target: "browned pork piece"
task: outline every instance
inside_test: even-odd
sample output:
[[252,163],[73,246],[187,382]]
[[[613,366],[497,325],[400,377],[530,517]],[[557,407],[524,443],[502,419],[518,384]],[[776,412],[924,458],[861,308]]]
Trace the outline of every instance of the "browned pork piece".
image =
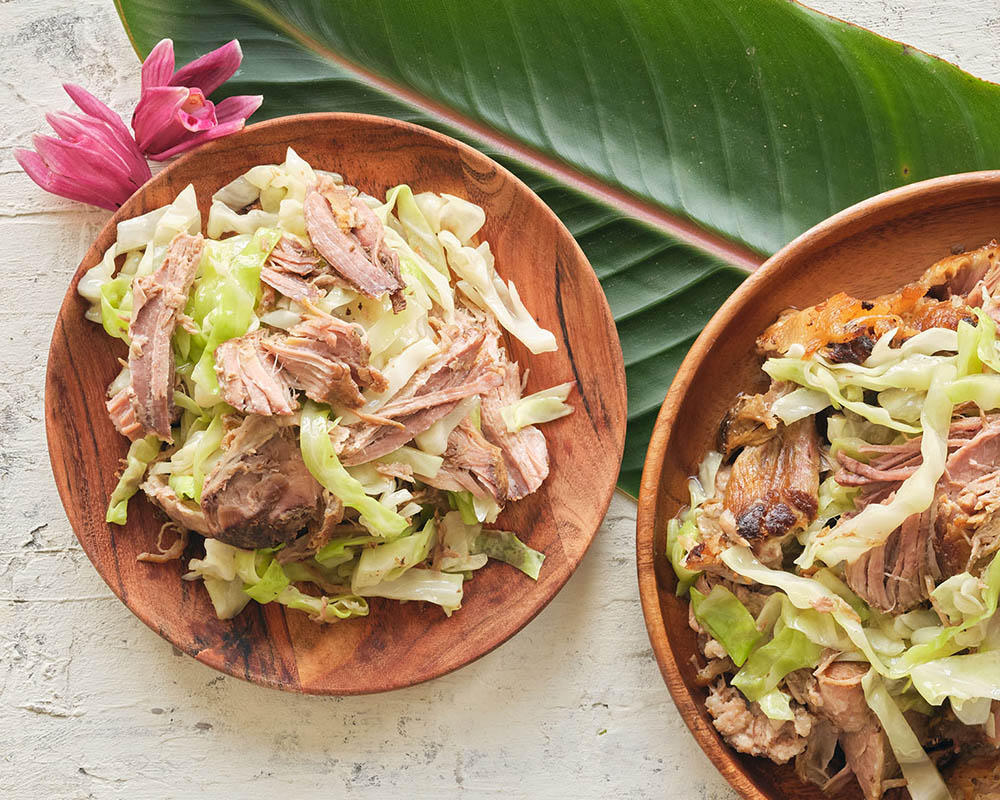
[[323,507],[322,513],[310,522],[307,531],[286,547],[279,551],[276,558],[281,564],[307,560],[330,541],[344,517],[344,507],[338,498],[324,489],[322,503]]
[[721,451],[724,457],[728,458],[741,447],[762,444],[775,435],[780,421],[772,411],[775,401],[789,393],[795,388],[792,383],[781,381],[773,381],[765,393],[752,395],[740,393],[734,406],[726,415],[720,427],[720,437]]
[[529,425],[513,433],[508,430],[501,411],[521,398],[521,384],[520,371],[517,364],[508,362],[503,364],[503,382],[483,395],[481,410],[482,427],[485,438],[501,449],[507,474],[507,499],[518,500],[532,493],[541,486],[549,471],[548,452],[543,434],[535,426]]
[[377,411],[378,416],[396,424],[364,422],[349,426],[350,434],[340,454],[341,462],[349,466],[368,462],[387,454],[405,444],[451,412],[462,399],[487,392],[501,381],[500,369],[484,345],[487,335],[471,325],[455,324],[442,329],[443,348],[441,353],[420,369],[392,399]]
[[153,273],[136,278],[133,283],[133,309],[129,327],[130,346],[129,353],[130,382],[126,392],[143,433],[153,433],[162,440],[171,440],[171,421],[173,416],[174,364],[171,341],[179,314],[186,304],[189,291],[201,260],[204,246],[203,237],[179,233],[170,242],[163,263]]
[[793,344],[803,345],[807,356],[824,349],[824,355],[832,360],[860,363],[869,355],[876,340],[890,330],[898,329],[894,341],[898,343],[920,331],[933,327],[956,329],[960,321],[965,320],[975,324],[976,318],[969,307],[981,305],[984,291],[1000,282],[1000,272],[997,268],[998,246],[994,241],[982,248],[943,259],[929,268],[919,280],[905,286],[896,292],[866,302],[841,292],[818,304],[802,310],[788,309],[757,340],[758,351],[763,355],[785,354]]
[[820,458],[818,438],[813,420],[808,418],[777,429],[776,435],[760,445],[745,447],[736,458],[729,476],[724,499],[724,508],[733,514],[737,533],[757,550],[764,542],[804,528],[814,519],[817,514]]
[[769,719],[760,709],[756,703],[749,704],[741,693],[720,679],[710,690],[705,702],[715,726],[730,745],[741,752],[756,756],[764,756],[779,764],[784,764],[804,751],[813,725],[813,717],[800,706],[795,707],[793,720],[777,723]]
[[292,541],[302,529],[321,514],[322,487],[309,472],[301,456],[295,428],[278,424],[273,417],[247,416],[236,429],[229,433],[223,443],[223,455],[205,479],[201,502],[211,534],[220,541],[246,549],[272,547]]
[[290,384],[278,365],[274,356],[264,348],[264,333],[259,330],[238,338],[229,340],[219,345],[215,352],[215,369],[225,401],[235,408],[249,414],[264,415],[290,415],[298,408],[298,403],[292,395]]
[[[360,214],[348,191],[322,175],[320,181],[307,192],[304,207],[307,233],[315,248],[332,269],[360,293],[375,299],[387,293],[393,296],[394,307],[397,311],[406,305],[400,293],[405,286],[398,273],[398,264],[382,245],[383,230],[380,221],[373,215]],[[369,245],[362,243],[359,233]]]
[[468,491],[477,496],[488,496],[500,501],[504,500],[508,493],[508,482],[506,468],[501,450],[486,439],[479,430],[467,420],[463,420],[450,434],[441,467],[434,478],[421,476],[421,482],[446,491]]

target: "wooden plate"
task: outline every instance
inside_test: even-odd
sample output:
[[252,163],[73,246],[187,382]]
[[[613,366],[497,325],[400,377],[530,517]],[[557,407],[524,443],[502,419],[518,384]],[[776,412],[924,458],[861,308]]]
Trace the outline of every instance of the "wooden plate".
[[[760,390],[766,382],[753,341],[786,306],[810,306],[841,290],[862,299],[893,290],[918,276],[935,261],[961,249],[973,249],[1000,235],[1000,171],[991,171],[943,177],[891,191],[847,209],[800,236],[765,263],[721,307],[694,344],[678,371],[658,417],[645,463],[640,492],[637,528],[638,580],[647,629],[665,681],[684,720],[710,759],[742,797],[758,800],[824,798],[818,787],[801,784],[791,767],[738,754],[722,741],[703,706],[707,691],[695,684],[692,657],[697,652],[695,635],[688,625],[688,602],[675,596],[676,579],[664,554],[666,523],[687,501],[686,479],[696,471],[703,453],[715,443],[719,423],[740,390]],[[841,797],[861,797],[854,789]]]
[[[126,203],[105,227],[76,272],[59,313],[49,354],[45,409],[50,458],[63,505],[84,550],[115,594],[147,625],[183,651],[220,671],[271,687],[316,694],[370,693],[402,687],[444,674],[482,656],[518,631],[549,602],[575,569],[594,536],[613,494],[624,443],[626,404],[622,354],[609,309],[593,270],[566,228],[529,188],[498,164],[464,144],[419,126],[379,117],[350,114],[314,114],[272,120],[204,146],[167,167]],[[138,563],[135,555],[153,549],[162,518],[144,498],[133,499],[125,528],[105,524],[105,510],[127,442],[115,431],[104,410],[105,387],[118,371],[117,358],[127,355],[123,345],[83,318],[86,304],[75,291],[80,277],[115,240],[115,223],[169,203],[188,183],[194,184],[205,220],[212,192],[258,163],[282,163],[289,145],[316,167],[339,171],[351,184],[380,197],[395,183],[465,197],[485,208],[488,220],[482,234],[491,244],[500,274],[515,281],[526,305],[558,339],[559,351],[532,357],[516,342],[510,345],[511,356],[530,368],[529,391],[576,379],[575,413],[546,426],[552,472],[539,492],[506,510],[497,524],[520,533],[547,557],[537,584],[505,564],[491,563],[466,584],[464,607],[449,619],[435,606],[374,600],[369,617],[330,625],[313,624],[305,614],[253,603],[233,621],[218,621],[201,584],[181,581],[187,559],[167,565]]]

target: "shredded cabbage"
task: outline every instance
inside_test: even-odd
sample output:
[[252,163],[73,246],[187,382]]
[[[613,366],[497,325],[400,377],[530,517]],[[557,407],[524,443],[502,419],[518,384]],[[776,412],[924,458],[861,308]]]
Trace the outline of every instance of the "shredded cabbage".
[[692,587],[690,591],[691,605],[696,619],[723,647],[736,666],[742,666],[761,636],[754,618],[734,594],[722,585],[715,585],[707,596]]
[[433,520],[429,520],[421,531],[402,536],[392,541],[364,549],[352,576],[351,585],[352,591],[356,593],[362,589],[377,585],[381,582],[390,582],[395,580],[412,567],[425,561],[435,541],[436,527]]
[[107,523],[123,525],[127,522],[127,508],[129,499],[136,493],[149,465],[158,455],[162,443],[153,433],[131,443],[126,457],[126,465],[110,498],[106,518]]
[[912,800],[951,800],[951,796],[935,766],[921,746],[916,736],[887,690],[882,680],[873,670],[869,670],[862,682],[867,703],[878,718],[886,735],[907,782],[907,789]]
[[303,458],[307,467],[316,480],[339,499],[345,506],[356,509],[369,525],[372,532],[389,539],[399,536],[408,526],[407,520],[365,493],[360,483],[347,472],[338,459],[331,440],[328,419],[330,410],[323,410],[310,400],[304,404],[301,414],[300,442]]
[[830,406],[831,401],[827,393],[807,388],[799,388],[777,399],[772,405],[771,412],[785,424],[789,425],[801,419],[818,413]]
[[763,366],[763,370],[775,380],[783,380],[793,382],[812,390],[826,394],[834,408],[846,408],[873,423],[907,433],[920,433],[919,428],[904,422],[893,419],[886,409],[863,402],[863,392],[860,385],[839,380],[836,373],[831,367],[816,360],[810,361],[794,358],[770,358]]
[[731,681],[732,685],[737,688],[751,701],[757,701],[775,689],[788,673],[798,669],[816,666],[824,649],[813,642],[804,634],[791,628],[784,628],[770,641],[754,651]]
[[463,574],[448,573],[427,569],[415,568],[407,571],[396,579],[360,589],[357,594],[362,597],[381,597],[404,601],[410,600],[431,602],[441,606],[447,615],[460,608],[463,595]]
[[429,192],[421,192],[413,198],[434,233],[444,230],[450,231],[464,244],[468,244],[485,223],[486,216],[482,208],[464,199],[445,193],[439,195]]
[[861,617],[845,600],[815,580],[784,571],[771,569],[760,563],[746,547],[732,547],[722,552],[721,560],[736,573],[757,583],[775,587],[784,592],[795,607],[802,610],[815,610],[830,614],[857,649],[863,653],[871,665],[882,674],[889,674],[889,669],[882,657],[877,653],[861,623]]
[[566,403],[569,394],[576,382],[567,382],[523,397],[514,403],[500,410],[508,432],[514,433],[529,425],[535,425],[555,420],[572,413],[574,409]]
[[437,237],[444,246],[450,268],[459,277],[458,288],[474,303],[493,312],[498,322],[534,354],[557,350],[555,335],[540,327],[523,304],[513,282],[504,283],[494,269],[493,258],[488,243],[484,242],[475,248],[463,245],[450,231],[442,230]]
[[868,550],[881,544],[911,515],[926,510],[934,499],[934,488],[943,472],[948,451],[947,445],[953,407],[949,395],[949,386],[955,375],[954,365],[938,365],[933,372],[933,377],[921,415],[923,434],[921,440],[922,463],[912,475],[904,481],[893,497],[884,504],[871,503],[855,516],[839,522],[836,526],[813,532],[807,539],[803,553],[795,562],[802,568],[809,568],[818,558],[833,567],[841,561],[853,562]]
[[533,549],[518,538],[516,534],[508,531],[482,529],[476,537],[472,547],[472,553],[482,553],[491,558],[502,561],[518,569],[533,580],[537,581],[545,555]]
[[789,721],[794,720],[794,714],[790,705],[791,699],[788,694],[777,689],[773,689],[757,700],[758,705],[762,712],[770,719],[780,721]]
[[466,572],[478,569],[487,564],[488,556],[485,552],[474,552],[477,538],[481,531],[481,524],[466,524],[459,512],[451,511],[443,517],[440,526],[440,534],[443,554],[440,560],[439,569],[443,572]]

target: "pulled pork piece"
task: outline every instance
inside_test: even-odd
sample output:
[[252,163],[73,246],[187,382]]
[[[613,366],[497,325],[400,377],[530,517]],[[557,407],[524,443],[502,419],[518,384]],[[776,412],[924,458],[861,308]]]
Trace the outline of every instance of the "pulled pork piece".
[[398,254],[390,247],[384,244],[384,227],[371,207],[358,195],[351,199],[351,204],[355,211],[357,224],[353,231],[358,240],[366,249],[371,259],[381,265],[397,283],[401,287],[390,294],[393,310],[397,313],[406,307],[402,289],[405,284],[400,274],[400,266]]
[[125,386],[112,396],[106,403],[106,409],[117,431],[133,442],[142,436],[143,429],[136,417],[135,409],[131,401],[131,392],[129,386]]
[[130,346],[129,351],[130,382],[127,390],[136,418],[144,433],[153,433],[162,440],[171,441],[171,422],[173,414],[174,364],[171,341],[178,317],[185,305],[203,253],[204,241],[202,236],[179,233],[170,241],[163,263],[153,273],[136,278],[133,283],[133,309],[129,327]]
[[[167,517],[183,529],[190,530],[206,536],[212,536],[211,527],[202,509],[198,504],[180,498],[173,489],[169,486],[167,476],[163,474],[150,474],[139,487],[152,502],[163,510]],[[167,454],[161,454],[161,458],[165,458]]]
[[724,507],[724,499],[732,468],[728,465],[722,465],[717,472],[714,487],[703,487],[708,494],[707,499],[703,502],[696,517],[698,532],[698,542],[687,555],[686,564],[691,570],[713,572],[731,575],[731,571],[720,561],[721,553],[734,544],[739,544],[733,513]]
[[219,345],[215,352],[215,369],[225,401],[235,408],[250,414],[267,416],[292,414],[299,406],[292,395],[290,386],[280,369],[273,355],[266,351],[264,333],[259,330],[238,338],[229,340]]
[[334,534],[338,525],[343,521],[344,513],[344,507],[338,498],[324,489],[323,494],[323,513],[309,523],[309,528],[306,533],[300,536],[276,554],[276,560],[281,564],[306,560],[310,558],[330,541]]
[[928,598],[928,578],[937,580],[940,574],[932,546],[932,512],[928,510],[920,514],[911,515],[883,544],[869,550],[845,569],[845,579],[851,589],[870,605],[886,613],[901,614],[915,607]]
[[369,365],[370,348],[355,326],[331,316],[306,318],[284,335],[272,337],[265,344],[265,348],[275,356],[279,365],[286,370],[293,386],[304,390],[307,396],[315,400],[358,409],[365,401],[360,391],[370,388],[377,392],[385,391],[387,384],[381,373]]
[[503,367],[503,382],[482,396],[481,415],[483,432],[488,440],[500,448],[506,469],[508,486],[506,494],[509,500],[518,500],[532,493],[543,483],[549,472],[548,453],[544,436],[535,426],[529,425],[513,433],[509,432],[502,414],[503,409],[521,398],[521,382],[519,366],[515,363],[506,362]]
[[359,408],[366,401],[352,378],[350,366],[333,356],[330,350],[321,340],[297,335],[292,334],[270,340],[265,345],[270,353],[287,373],[293,385],[304,390],[307,397],[317,401],[342,407]]
[[[306,227],[310,239],[319,253],[332,269],[360,293],[373,299],[385,294],[398,295],[405,286],[398,273],[398,260],[394,275],[383,262],[383,249],[381,243],[384,233],[380,222],[374,214],[358,219],[358,210],[345,189],[336,185],[333,181],[321,176],[320,182],[308,190],[304,204]],[[369,244],[378,247],[374,253],[361,242],[357,234],[359,230]],[[405,305],[400,294],[398,302],[393,296],[394,307],[398,311]]]
[[956,800],[993,800],[1000,797],[1000,761],[995,750],[991,748],[981,748],[957,760],[944,774],[947,786]]
[[320,298],[321,294],[319,289],[299,276],[282,271],[269,266],[264,266],[261,270],[260,279],[263,283],[297,302],[314,301]]
[[949,456],[944,473],[937,487],[934,548],[943,576],[950,576],[966,570],[979,572],[987,559],[1000,547],[1000,469],[1000,416],[991,416],[978,433]]
[[205,479],[201,503],[212,534],[222,542],[249,549],[275,546],[289,542],[296,537],[301,529],[319,516],[322,488],[306,467],[302,458],[294,428],[278,425],[272,417],[247,416],[236,429],[226,436],[223,455]]
[[839,731],[839,742],[847,761],[848,766],[854,774],[866,800],[878,800],[886,790],[899,784],[893,778],[898,774],[899,768],[877,718],[867,704],[861,682],[870,667],[866,664],[855,662],[833,662],[816,672],[817,683],[814,691],[809,692],[807,703],[810,710],[828,720]]
[[377,411],[379,416],[397,424],[382,424],[367,421],[349,426],[350,434],[340,454],[342,463],[351,466],[374,460],[398,448],[451,412],[461,399],[486,392],[501,381],[499,369],[484,346],[486,334],[472,326],[455,324],[442,331],[443,351],[419,370],[389,402]]
[[813,717],[800,706],[794,706],[794,720],[778,724],[768,719],[755,703],[749,705],[740,692],[720,680],[712,687],[706,700],[706,708],[712,717],[715,726],[730,745],[740,752],[768,758],[778,764],[784,764],[804,751],[812,728]]
[[774,401],[789,393],[795,388],[791,383],[782,381],[773,381],[766,393],[751,395],[740,393],[733,408],[727,413],[720,427],[720,449],[724,457],[728,459],[736,450],[746,446],[763,444],[776,433],[780,421],[772,412]]
[[817,514],[820,458],[817,434],[813,420],[808,418],[779,428],[777,434],[763,444],[744,448],[734,462],[725,493],[724,506],[734,517],[738,535],[756,547],[764,542],[804,528],[814,519]]
[[863,301],[840,292],[821,303],[802,310],[789,309],[757,339],[757,349],[762,355],[786,354],[793,343],[803,345],[808,356],[826,347],[825,355],[832,360],[861,363],[870,353],[875,341],[890,330],[898,329],[893,341],[898,343],[923,330],[933,327],[956,329],[960,321],[965,320],[975,324],[976,318],[968,307],[981,305],[985,282],[996,284],[1000,279],[992,269],[997,260],[997,243],[993,242],[977,250],[943,259],[930,267],[919,280],[903,287],[897,292],[880,296],[872,301]]
[[850,770],[839,770],[835,772],[831,769],[831,764],[834,760],[838,743],[838,732],[835,726],[827,719],[821,717],[815,720],[809,735],[806,749],[796,757],[795,764],[796,773],[802,781],[816,784],[825,792],[829,792],[834,786],[834,782],[845,783],[851,776]]
[[468,420],[464,420],[450,433],[441,467],[435,477],[421,477],[421,482],[437,488],[450,491],[468,491],[477,496],[488,496],[501,501],[507,496],[508,490],[507,474],[502,452],[498,447],[492,444]]
[[267,260],[269,267],[287,273],[302,276],[309,275],[319,265],[319,260],[315,252],[291,236],[283,236],[272,250]]
[[[867,464],[853,458],[842,451],[837,454],[837,460],[842,468],[835,474],[835,481],[845,486],[884,488],[893,491],[921,465],[923,459],[920,451],[921,439],[917,437],[903,443],[886,445],[868,444],[859,448],[862,456],[871,456]],[[967,444],[985,425],[1000,421],[1000,415],[959,417],[952,420],[949,433],[948,446],[950,454]]]
[[320,261],[314,251],[301,244],[298,240],[289,236],[284,236],[272,250],[260,274],[260,281],[287,296],[299,302],[317,300],[321,294],[320,289],[303,279],[318,267]]

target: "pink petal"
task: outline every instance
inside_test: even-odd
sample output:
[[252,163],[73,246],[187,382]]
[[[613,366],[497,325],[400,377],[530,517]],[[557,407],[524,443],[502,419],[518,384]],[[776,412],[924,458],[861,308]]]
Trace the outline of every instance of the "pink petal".
[[192,88],[188,98],[177,112],[177,119],[188,131],[197,132],[210,129],[217,124],[215,105],[210,101],[206,100],[200,89]]
[[64,83],[63,88],[78,107],[88,116],[101,120],[107,124],[124,140],[131,141],[132,137],[128,129],[120,117],[105,104],[78,85]]
[[152,49],[142,65],[141,74],[141,88],[144,92],[149,88],[169,85],[174,72],[175,58],[172,40],[168,38],[162,40]]
[[242,51],[238,41],[234,39],[226,44],[202,56],[179,69],[168,82],[173,86],[198,87],[206,97],[210,95],[236,72],[242,60]]
[[36,150],[47,166],[53,173],[105,192],[120,203],[130,195],[137,187],[131,182],[129,174],[120,163],[108,158],[102,153],[90,150],[84,145],[69,143],[47,137],[36,136],[32,139]]
[[246,120],[259,108],[263,101],[263,96],[235,96],[227,98],[216,104],[215,109],[216,116],[219,123],[227,122],[236,119]]
[[244,126],[244,120],[238,119],[219,124],[210,130],[195,134],[191,134],[186,138],[161,152],[146,154],[149,158],[155,161],[163,161],[214,139],[223,137],[241,130]]
[[73,84],[64,84],[64,88],[77,106],[88,116],[106,123],[112,132],[118,144],[117,151],[129,162],[133,174],[141,179],[140,183],[148,180],[151,175],[148,164],[143,157],[131,133],[119,116],[107,106],[81,87]]
[[151,150],[158,150],[171,145],[177,136],[169,132],[175,127],[184,130],[177,120],[178,111],[187,100],[190,93],[186,87],[159,86],[143,90],[132,117],[132,126],[136,135],[136,144],[142,153],[147,153]]
[[33,181],[45,191],[73,200],[90,204],[113,211],[118,207],[107,194],[54,173],[49,169],[38,154],[26,149],[15,149],[14,154],[15,159]]

